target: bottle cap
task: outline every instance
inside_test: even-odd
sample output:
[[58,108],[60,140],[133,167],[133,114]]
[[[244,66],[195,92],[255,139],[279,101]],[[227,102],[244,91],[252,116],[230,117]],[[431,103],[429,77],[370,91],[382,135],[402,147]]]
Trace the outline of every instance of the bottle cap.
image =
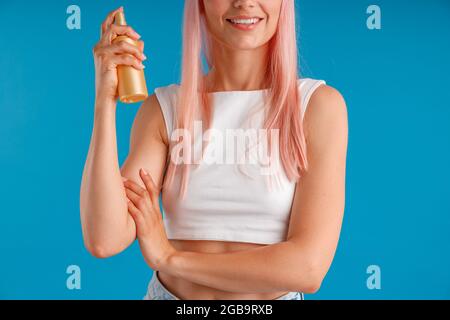
[[124,14],[122,11],[120,11],[116,13],[115,16],[114,20],[114,24],[119,25],[127,25],[126,22]]

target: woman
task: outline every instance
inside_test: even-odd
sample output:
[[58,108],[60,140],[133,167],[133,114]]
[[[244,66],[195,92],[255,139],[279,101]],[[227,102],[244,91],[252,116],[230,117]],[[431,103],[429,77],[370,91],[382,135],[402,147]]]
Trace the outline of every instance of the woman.
[[[127,248],[137,237],[145,260],[154,272],[145,299],[259,299],[303,300],[303,293],[316,293],[331,264],[338,242],[344,210],[347,137],[347,115],[345,102],[337,90],[317,79],[298,79],[294,0],[185,0],[182,84],[158,88],[140,107],[132,127],[129,155],[120,169],[118,162],[115,125],[116,91],[117,84],[116,67],[122,64],[141,69],[145,58],[142,40],[138,49],[131,46],[110,44],[115,36],[124,34],[137,40],[139,36],[131,27],[112,25],[114,16],[120,8],[110,13],[102,25],[103,36],[94,49],[96,72],[96,91],[94,127],[81,185],[81,216],[85,246],[95,257],[105,258],[116,254]],[[260,164],[198,163],[176,162],[181,159],[192,159],[190,145],[203,145],[205,138],[181,139],[179,133],[192,133],[194,120],[209,128],[218,130],[248,128],[277,131],[279,139],[267,138],[270,158],[281,165],[282,170],[262,173]],[[206,55],[209,71],[204,75],[201,70],[201,46]],[[161,191],[164,220],[157,201]]]

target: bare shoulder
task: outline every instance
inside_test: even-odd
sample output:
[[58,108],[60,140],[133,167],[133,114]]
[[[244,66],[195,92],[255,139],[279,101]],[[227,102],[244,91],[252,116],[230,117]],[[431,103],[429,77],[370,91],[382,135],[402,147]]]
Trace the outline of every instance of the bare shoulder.
[[308,141],[312,139],[317,140],[321,137],[325,139],[334,135],[339,135],[343,137],[347,137],[347,128],[348,124],[347,113],[347,108],[345,100],[341,93],[333,87],[328,85],[321,85],[312,94],[307,107],[304,119],[305,129],[305,135]]
[[132,132],[132,136],[139,137],[146,137],[160,140],[162,142],[167,145],[168,141],[167,132],[165,126],[164,117],[158,100],[155,94],[152,94],[144,101],[137,112],[133,123]]

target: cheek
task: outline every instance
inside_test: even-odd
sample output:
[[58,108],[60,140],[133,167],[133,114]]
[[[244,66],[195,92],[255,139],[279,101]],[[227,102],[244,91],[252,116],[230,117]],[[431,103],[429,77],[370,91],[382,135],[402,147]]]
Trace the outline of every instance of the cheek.
[[260,0],[260,4],[263,9],[268,13],[273,14],[279,14],[283,1],[294,1],[292,0]]
[[262,8],[266,14],[268,18],[266,22],[266,33],[267,31],[269,37],[273,35],[276,31],[280,14],[282,1],[280,0],[279,1],[273,0],[265,0]]
[[215,19],[220,19],[227,11],[229,6],[228,1],[224,0],[204,0],[203,4],[205,13],[208,18]]
[[228,6],[226,0],[203,0],[206,19],[211,30],[218,31],[223,28],[223,17],[227,11]]

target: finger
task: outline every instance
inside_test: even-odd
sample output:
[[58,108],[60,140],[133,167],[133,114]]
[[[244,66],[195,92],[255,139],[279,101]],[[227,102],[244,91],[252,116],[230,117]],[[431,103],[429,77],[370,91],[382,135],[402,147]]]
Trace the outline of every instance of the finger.
[[132,180],[128,179],[123,182],[125,187],[128,188],[140,196],[144,196],[145,194],[146,189],[142,187],[138,184]]
[[159,191],[151,176],[145,169],[141,168],[139,173],[142,180],[146,188],[150,195],[153,204],[158,204],[158,201]]
[[109,51],[115,54],[130,54],[134,56],[138,59],[142,61],[146,59],[145,55],[139,50],[139,48],[131,44],[124,41],[119,42],[112,45],[108,48]]
[[123,11],[123,7],[120,7],[114,10],[109,13],[104,21],[101,25],[101,37],[103,37],[103,36],[106,31],[114,21],[114,18],[117,12],[122,11]]
[[125,186],[125,189],[126,195],[128,198],[130,200],[136,204],[134,205],[137,205],[139,201],[145,197],[145,195],[141,195],[137,193],[129,188]]
[[136,224],[140,224],[142,221],[143,216],[140,210],[135,206],[133,202],[128,202],[128,211],[132,217]]
[[135,57],[128,54],[120,54],[118,55],[114,55],[110,57],[109,56],[110,61],[114,66],[123,65],[131,66],[139,70],[141,70],[145,68],[145,67],[140,60]]
[[137,41],[138,48],[142,53],[144,50],[144,41],[140,40]]
[[142,37],[130,26],[128,25],[118,25],[112,24],[109,29],[112,33],[114,35],[125,35],[137,41],[138,40]]
[[102,38],[103,43],[107,43],[108,44],[112,42],[112,40],[118,36],[123,35],[127,36],[132,39],[137,40],[139,40],[140,36],[137,32],[133,30],[133,28],[127,25],[118,25],[112,24],[106,31],[103,37]]
[[128,189],[126,187],[125,191],[127,196],[134,205],[141,211],[142,215],[148,215],[146,214],[152,211],[152,204],[149,202],[151,201],[149,196],[147,195],[144,197],[139,196],[134,193]]
[[147,58],[144,52],[144,41],[140,40],[138,40],[137,43],[138,48],[142,54],[144,58],[145,61]]

